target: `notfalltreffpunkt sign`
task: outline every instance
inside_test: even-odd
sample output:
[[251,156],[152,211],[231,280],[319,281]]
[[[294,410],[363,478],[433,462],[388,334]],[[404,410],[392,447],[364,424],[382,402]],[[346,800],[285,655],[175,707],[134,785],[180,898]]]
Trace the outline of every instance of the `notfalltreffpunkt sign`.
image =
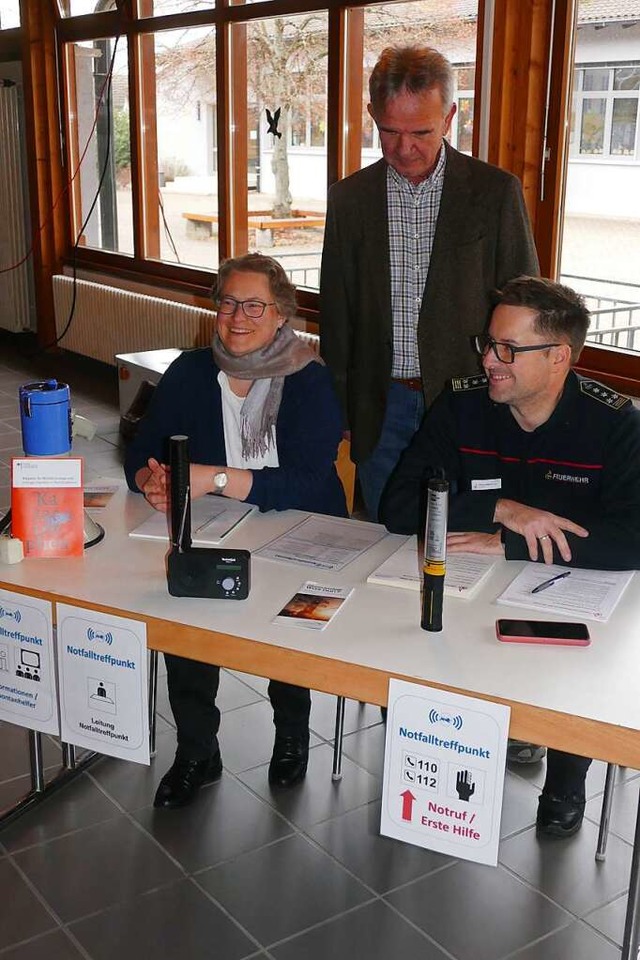
[[391,679],[389,687],[381,824],[382,834],[454,857],[491,865],[497,864],[510,709],[503,705],[403,681]]

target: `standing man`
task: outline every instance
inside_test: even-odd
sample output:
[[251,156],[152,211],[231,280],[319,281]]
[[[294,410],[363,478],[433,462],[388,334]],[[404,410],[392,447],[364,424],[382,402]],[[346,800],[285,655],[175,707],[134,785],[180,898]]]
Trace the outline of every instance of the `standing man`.
[[435,49],[410,46],[384,49],[371,75],[369,111],[379,130],[383,159],[330,187],[320,285],[321,352],[335,379],[369,518],[377,519],[380,495],[400,455],[419,426],[425,408],[441,390],[446,380],[458,373],[473,373],[476,367],[468,348],[469,336],[484,328],[490,313],[489,291],[515,276],[539,272],[535,248],[519,181],[511,174],[460,153],[445,142],[456,108],[453,102],[454,80],[451,64]]
[[[454,379],[433,405],[386,487],[381,507],[382,520],[392,532],[414,533],[421,528],[420,499],[425,480],[442,470],[452,486],[447,551],[477,553],[597,569],[640,569],[640,415],[629,399],[592,380],[584,380],[570,370],[582,350],[589,323],[589,313],[581,297],[568,288],[541,278],[521,277],[508,282],[498,296],[488,330],[474,339],[486,375]],[[537,813],[537,831],[556,837],[568,837],[579,829],[584,815],[586,773],[591,760],[549,749],[546,778]]]

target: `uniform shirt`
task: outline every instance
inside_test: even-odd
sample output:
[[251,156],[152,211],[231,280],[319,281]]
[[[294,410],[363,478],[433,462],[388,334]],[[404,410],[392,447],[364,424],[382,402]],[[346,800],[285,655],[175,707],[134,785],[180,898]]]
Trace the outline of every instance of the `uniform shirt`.
[[[392,532],[415,533],[420,527],[420,495],[425,479],[441,468],[451,483],[449,530],[493,532],[500,528],[493,520],[497,499],[509,499],[568,518],[590,530],[588,539],[566,533],[572,554],[571,564],[587,568],[640,569],[640,411],[635,410],[629,399],[592,380],[586,380],[570,372],[561,398],[550,418],[531,433],[521,429],[507,405],[490,401],[485,376],[453,380],[434,404],[391,479],[381,506],[381,518]],[[506,529],[502,530],[506,559],[530,559],[525,538]],[[554,563],[564,563],[554,545]]]
[[418,320],[429,267],[442,193],[447,152],[441,147],[439,158],[431,175],[415,186],[389,165],[387,172],[387,194],[389,225],[389,252],[393,330],[393,348],[392,377],[401,378],[420,377],[417,335]]

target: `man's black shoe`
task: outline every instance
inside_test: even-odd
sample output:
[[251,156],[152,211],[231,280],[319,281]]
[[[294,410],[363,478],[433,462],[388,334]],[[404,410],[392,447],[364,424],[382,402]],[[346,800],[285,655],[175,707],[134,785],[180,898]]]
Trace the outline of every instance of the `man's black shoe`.
[[556,838],[564,838],[572,836],[580,829],[584,815],[585,801],[584,794],[571,794],[558,796],[544,791],[540,796],[536,823],[537,833]]
[[301,781],[306,775],[308,760],[308,736],[302,737],[290,736],[286,737],[276,736],[273,752],[269,768],[268,778],[271,784],[282,787],[289,787]]
[[154,800],[154,807],[175,808],[186,806],[194,799],[200,787],[204,784],[218,780],[222,773],[222,763],[219,751],[210,758],[203,760],[188,760],[176,759],[173,765],[160,781]]

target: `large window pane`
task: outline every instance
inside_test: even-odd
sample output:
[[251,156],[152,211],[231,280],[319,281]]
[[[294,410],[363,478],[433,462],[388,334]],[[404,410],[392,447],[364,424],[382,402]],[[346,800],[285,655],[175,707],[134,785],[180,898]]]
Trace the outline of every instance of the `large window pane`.
[[327,174],[326,130],[327,124],[327,16],[325,12],[311,12],[302,15],[249,22],[246,26],[248,125],[249,248],[270,254],[280,261],[298,287],[318,289],[326,200]]
[[614,98],[613,103],[610,154],[617,155],[632,156],[634,153],[636,137],[636,127],[638,108],[638,100],[629,98],[622,99]]
[[640,66],[635,65],[617,69],[614,72],[614,79],[613,90],[640,90]]
[[20,19],[19,0],[0,0],[0,29],[8,29],[20,26]]
[[417,43],[435,47],[453,63],[456,86],[454,96],[458,111],[453,123],[450,138],[453,145],[464,152],[470,153],[472,144],[475,64],[477,29],[477,4],[470,3],[465,6],[465,17],[461,18],[455,4],[443,3],[439,0],[415,0],[411,2],[388,3],[365,8],[363,95],[363,117],[361,167],[367,166],[382,156],[377,133],[366,111],[369,98],[368,81],[371,71],[383,48],[392,45],[407,45]]
[[[116,0],[57,0],[58,6],[61,16],[68,17],[87,15],[116,9]],[[46,0],[41,1],[46,3]]]
[[583,79],[583,91],[592,91],[607,90],[609,83],[609,74],[610,72],[608,68],[593,68],[584,70]]
[[128,104],[127,100],[128,80],[126,41],[107,38],[70,45],[70,64],[75,80],[70,92],[69,163],[73,179],[72,190],[72,216],[75,240],[80,245],[128,254],[133,253],[132,208],[130,181],[130,148]]
[[606,100],[602,98],[590,98],[583,101],[580,141],[580,154],[598,155],[603,153]]
[[[638,151],[638,101],[640,93],[640,24],[631,18],[626,22],[594,25],[589,19],[593,11],[591,0],[579,0],[577,15],[578,28],[576,36],[574,98],[571,120],[571,139],[562,229],[561,274],[564,281],[585,295],[593,313],[588,339],[591,344],[640,351],[640,167]],[[595,95],[584,91],[598,91]]]
[[[157,33],[142,39],[142,57],[147,120],[143,140],[146,159],[147,212],[151,222],[149,226],[149,256],[154,259],[214,269],[218,266],[218,227],[215,59],[215,28],[195,28]],[[160,240],[153,245],[155,224]]]
[[215,5],[215,0],[137,0],[139,15],[141,17],[161,16],[170,14],[185,13],[208,9],[212,9]]

